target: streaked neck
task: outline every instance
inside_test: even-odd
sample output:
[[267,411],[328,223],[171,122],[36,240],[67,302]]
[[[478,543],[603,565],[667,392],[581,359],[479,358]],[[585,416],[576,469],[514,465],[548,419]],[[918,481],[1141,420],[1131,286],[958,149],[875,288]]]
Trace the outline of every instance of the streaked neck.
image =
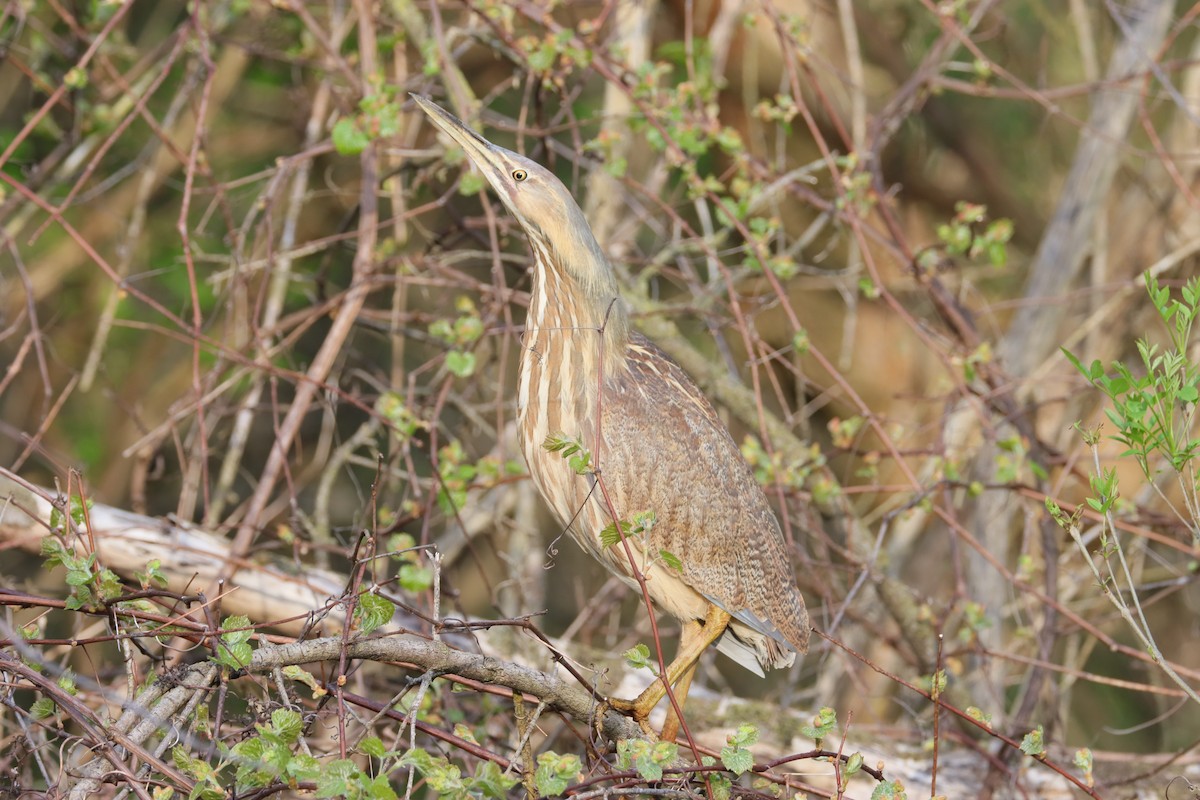
[[577,350],[588,349],[590,358],[602,355],[606,374],[622,368],[629,331],[628,313],[618,290],[613,270],[604,258],[589,231],[585,228],[586,241],[559,243],[558,249],[552,249],[536,235],[529,236],[535,260],[532,291],[526,330],[539,340],[545,335],[566,335],[566,346]]
[[623,301],[618,294],[590,294],[582,292],[572,279],[553,267],[539,261],[535,265],[529,311],[526,322],[526,335],[536,341],[559,340],[560,346],[585,354],[589,361],[603,357],[605,371],[610,374],[621,366],[629,332],[628,315]]

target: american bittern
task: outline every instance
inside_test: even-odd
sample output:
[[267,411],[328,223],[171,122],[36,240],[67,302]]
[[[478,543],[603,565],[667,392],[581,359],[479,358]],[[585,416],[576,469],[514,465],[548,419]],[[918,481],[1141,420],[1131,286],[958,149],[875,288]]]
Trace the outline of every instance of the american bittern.
[[[518,427],[521,447],[536,485],[555,516],[583,548],[629,585],[636,585],[634,569],[641,572],[652,601],[684,624],[680,648],[666,675],[682,704],[698,658],[710,644],[756,674],[793,665],[796,652],[806,652],[810,626],[778,522],[736,444],[703,394],[673,360],[631,327],[612,268],[570,192],[551,172],[526,157],[492,144],[429,99],[413,97],[436,125],[464,149],[527,234],[535,262],[519,372]],[[642,512],[654,512],[652,528],[626,538],[635,556],[632,563],[624,546],[604,545],[600,532],[614,524],[614,511],[626,520]],[[581,475],[560,455],[542,445],[553,435],[577,436],[596,468]],[[613,701],[643,723],[667,689],[658,679],[634,701]],[[679,723],[671,713],[663,737],[673,739]]]

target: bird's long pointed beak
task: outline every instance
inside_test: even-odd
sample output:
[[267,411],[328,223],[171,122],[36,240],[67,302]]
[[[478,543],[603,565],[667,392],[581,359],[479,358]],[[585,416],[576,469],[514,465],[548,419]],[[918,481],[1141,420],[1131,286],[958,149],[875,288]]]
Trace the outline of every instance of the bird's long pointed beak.
[[497,151],[497,147],[470,128],[455,116],[427,98],[416,94],[409,94],[413,99],[438,127],[462,147],[468,156],[484,174],[495,185],[492,175],[500,175],[504,173],[504,166]]

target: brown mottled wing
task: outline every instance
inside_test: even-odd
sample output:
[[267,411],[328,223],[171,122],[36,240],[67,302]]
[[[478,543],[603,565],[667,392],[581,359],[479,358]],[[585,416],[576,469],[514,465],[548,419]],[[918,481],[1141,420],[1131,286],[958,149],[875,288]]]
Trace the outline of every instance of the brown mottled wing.
[[705,397],[681,368],[641,334],[632,334],[627,352],[628,372],[606,381],[602,410],[606,444],[601,468],[624,518],[649,509],[657,515],[651,546],[669,551],[681,559],[683,580],[743,623],[801,653],[807,650],[809,618],[793,577],[789,555],[775,515],[733,439]]

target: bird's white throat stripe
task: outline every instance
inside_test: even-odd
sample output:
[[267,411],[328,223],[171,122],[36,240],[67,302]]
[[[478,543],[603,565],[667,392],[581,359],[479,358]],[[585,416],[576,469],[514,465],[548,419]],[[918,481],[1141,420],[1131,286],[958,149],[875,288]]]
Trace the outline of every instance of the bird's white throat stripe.
[[525,455],[536,483],[553,509],[577,508],[587,495],[588,484],[584,478],[573,473],[567,462],[555,454],[545,454],[541,448],[547,436],[560,432],[569,437],[580,436],[595,458],[599,456],[595,433],[595,401],[598,387],[581,384],[595,371],[587,368],[588,360],[598,360],[602,341],[599,331],[601,321],[593,319],[594,309],[570,301],[576,294],[569,278],[554,267],[540,243],[531,237],[535,259],[531,299],[523,339],[518,396],[518,409]]

